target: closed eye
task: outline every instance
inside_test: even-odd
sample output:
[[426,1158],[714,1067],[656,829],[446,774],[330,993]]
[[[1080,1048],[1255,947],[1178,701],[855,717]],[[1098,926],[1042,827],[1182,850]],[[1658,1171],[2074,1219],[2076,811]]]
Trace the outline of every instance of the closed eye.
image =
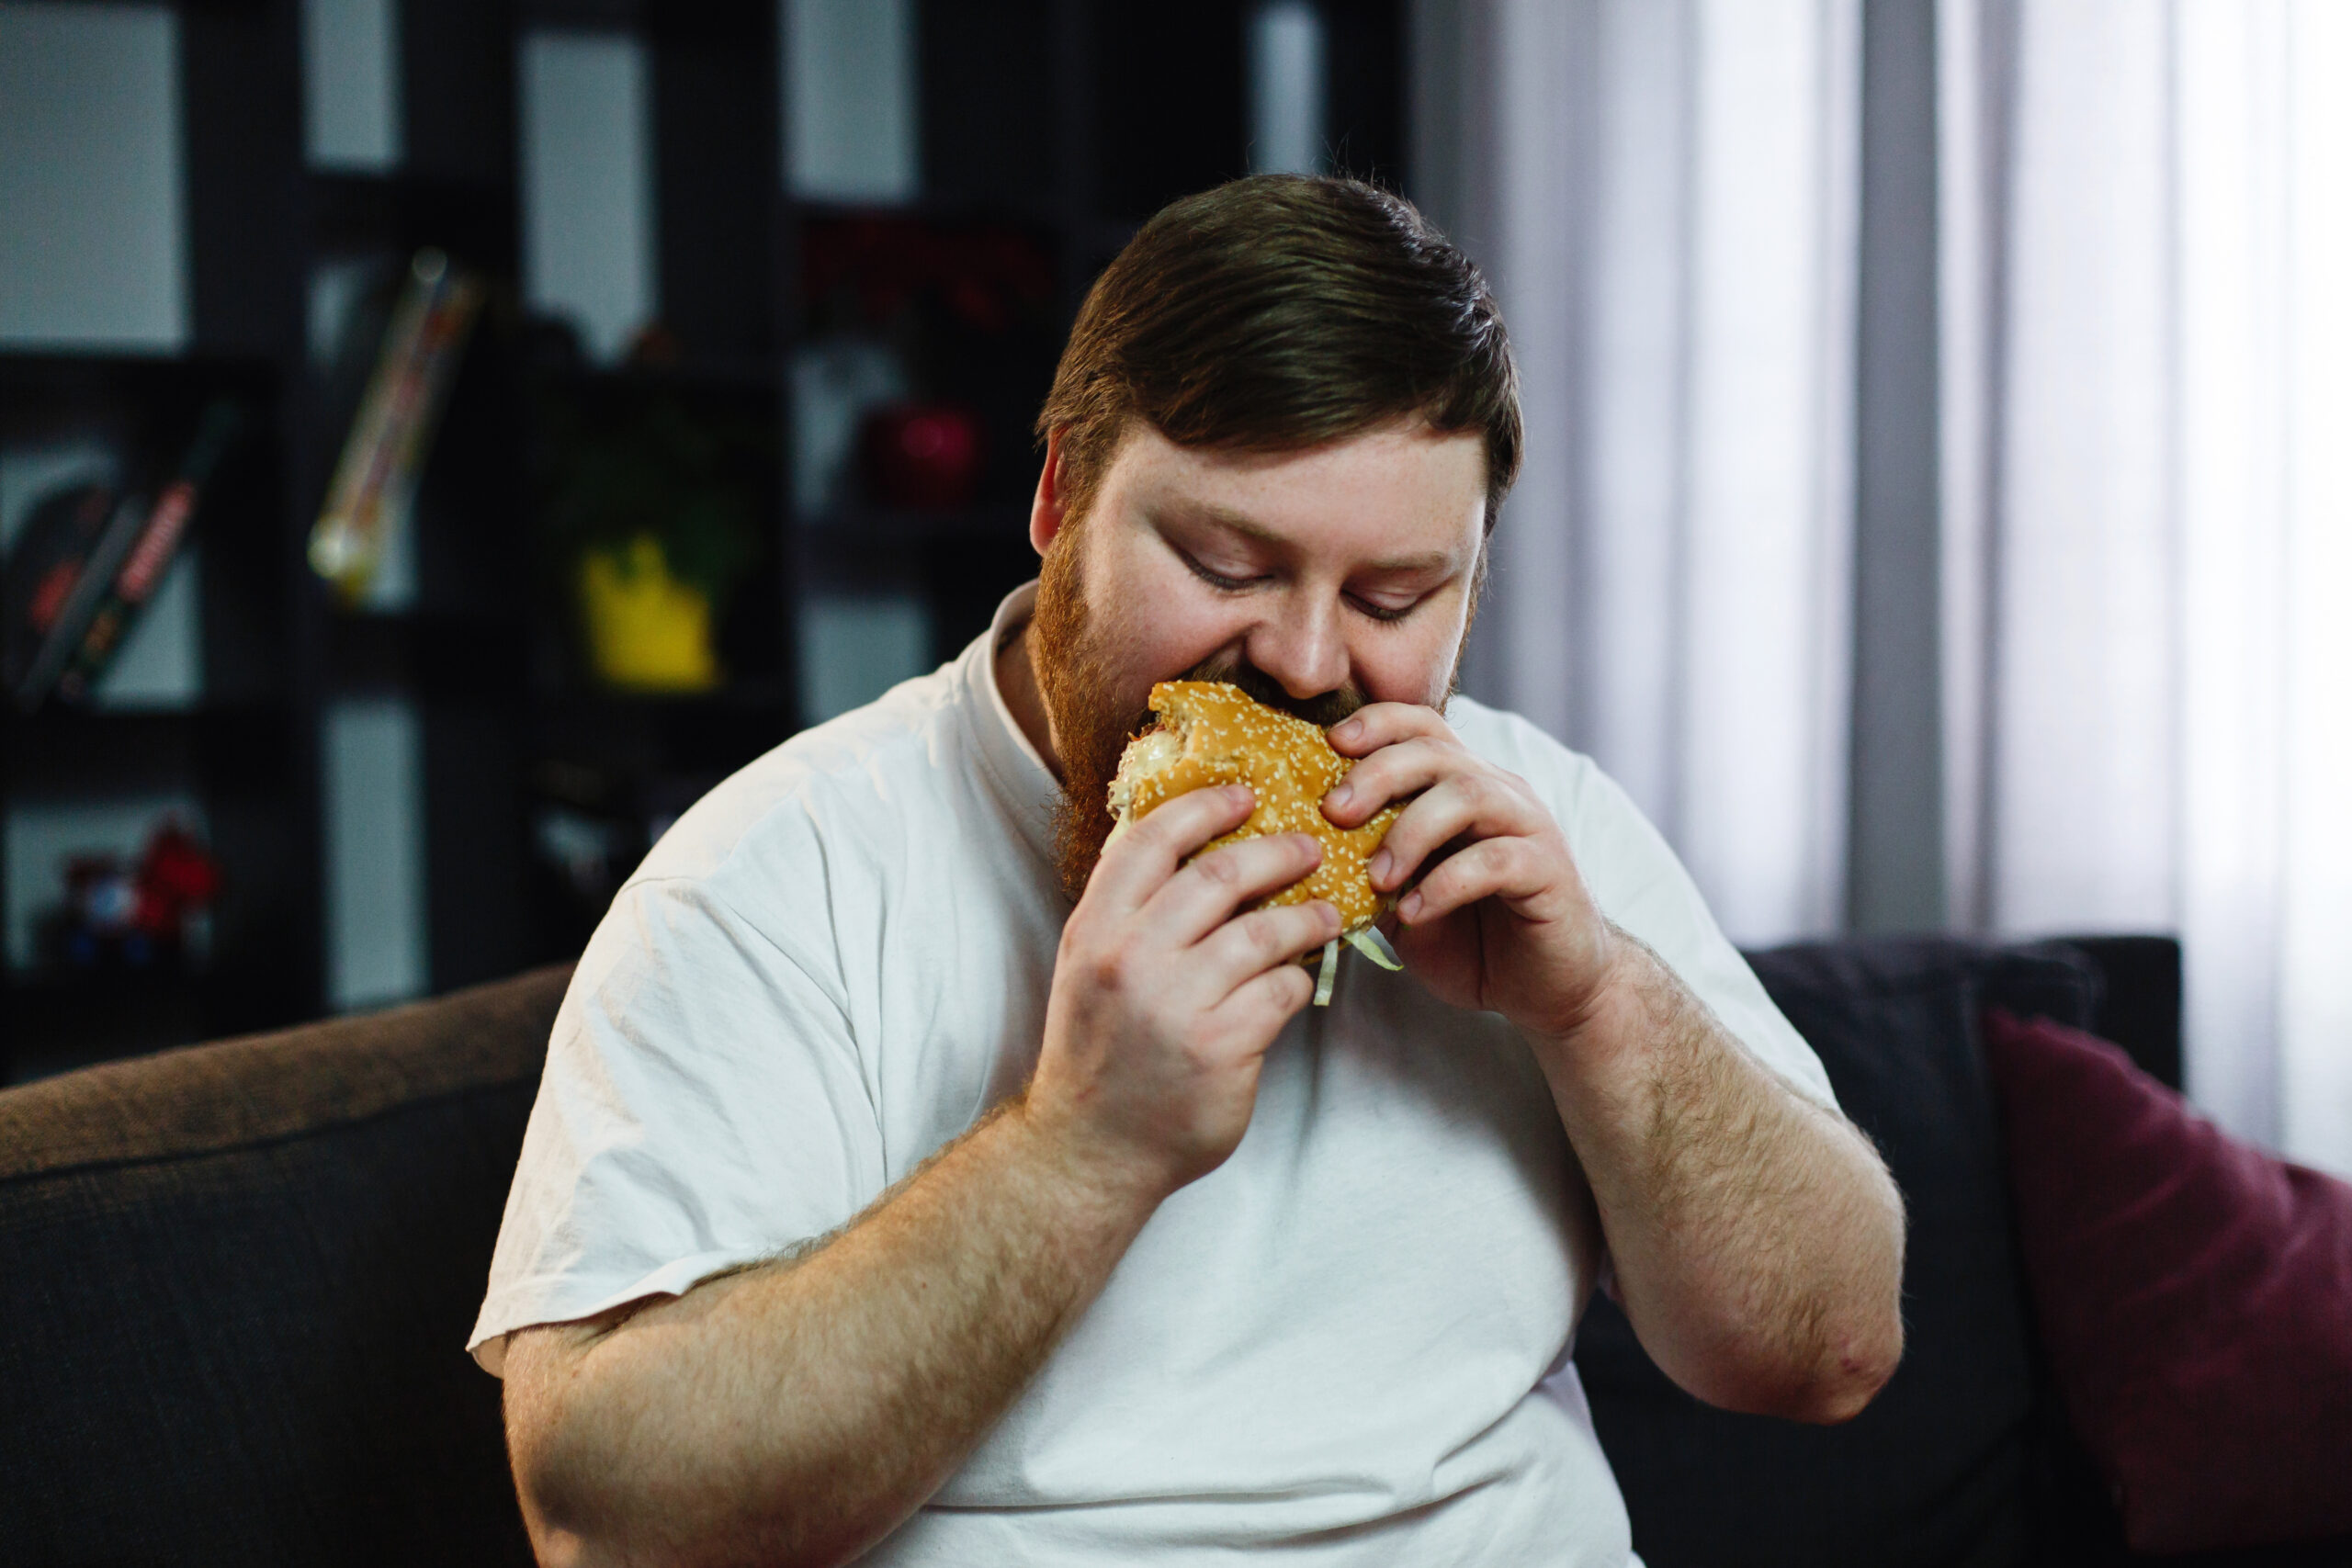
[[1375,621],[1385,623],[1392,623],[1402,620],[1419,605],[1425,596],[1418,597],[1404,604],[1395,606],[1385,605],[1354,595],[1349,595],[1351,602],[1360,613]]
[[[1222,593],[1238,593],[1246,592],[1266,580],[1264,576],[1235,577],[1216,571],[1187,551],[1178,549],[1175,553],[1193,575]],[[1353,593],[1347,595],[1350,604],[1369,619],[1385,624],[1401,621],[1416,610],[1428,595],[1422,594],[1401,605],[1386,605]]]
[[1258,578],[1237,578],[1216,572],[1187,552],[1178,551],[1179,556],[1193,575],[1221,592],[1235,592],[1245,591],[1261,580]]

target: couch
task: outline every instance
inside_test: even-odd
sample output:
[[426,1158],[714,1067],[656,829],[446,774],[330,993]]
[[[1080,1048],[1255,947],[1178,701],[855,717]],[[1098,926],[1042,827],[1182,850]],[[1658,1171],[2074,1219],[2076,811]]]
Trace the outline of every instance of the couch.
[[[497,1386],[459,1348],[474,1314],[566,971],[552,967],[418,1006],[96,1067],[0,1093],[0,1564],[195,1562],[523,1563],[530,1561],[503,1459]],[[1581,1331],[1576,1356],[1650,1568],[1702,1564],[2110,1564],[2133,1561],[2052,1396],[2012,1245],[1997,1119],[1976,1042],[1984,1007],[2049,1015],[2118,1040],[2156,1077],[2179,1081],[2179,953],[2163,939],[2111,939],[1998,950],[1935,940],[1852,942],[1752,954],[1774,998],[1820,1052],[1848,1111],[1880,1144],[1910,1204],[1906,1360],[1876,1404],[1848,1427],[1817,1429],[1708,1410],[1667,1383],[1604,1302]],[[2199,1562],[2277,1565],[2352,1561],[2344,1543],[2207,1555]]]

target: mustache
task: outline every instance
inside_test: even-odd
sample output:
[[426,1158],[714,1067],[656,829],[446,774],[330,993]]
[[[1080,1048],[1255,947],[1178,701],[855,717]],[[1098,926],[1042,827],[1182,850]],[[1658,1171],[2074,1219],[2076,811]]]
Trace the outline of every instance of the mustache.
[[[1177,679],[1185,681],[1221,682],[1237,686],[1255,701],[1329,729],[1368,704],[1369,698],[1351,682],[1331,691],[1305,698],[1293,697],[1279,681],[1247,662],[1230,659],[1213,659],[1198,664]],[[1128,732],[1136,735],[1151,728],[1156,719],[1148,707]]]

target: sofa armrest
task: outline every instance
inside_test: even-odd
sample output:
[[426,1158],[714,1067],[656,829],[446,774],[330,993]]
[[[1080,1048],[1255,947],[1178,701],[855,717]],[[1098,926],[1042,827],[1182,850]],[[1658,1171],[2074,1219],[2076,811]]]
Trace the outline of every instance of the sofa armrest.
[[529,1562],[505,1461],[498,1387],[464,1354],[566,973],[553,968],[406,1009],[119,1062],[0,1092],[0,1563],[75,1562]]

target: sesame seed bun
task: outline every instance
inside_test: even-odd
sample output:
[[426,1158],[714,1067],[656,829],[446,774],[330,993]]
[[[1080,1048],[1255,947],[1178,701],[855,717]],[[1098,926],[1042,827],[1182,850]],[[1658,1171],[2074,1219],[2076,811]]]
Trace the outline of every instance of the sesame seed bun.
[[1304,832],[1317,838],[1324,850],[1322,862],[1307,878],[1259,902],[1259,908],[1326,899],[1340,911],[1344,936],[1370,926],[1386,912],[1390,900],[1372,890],[1367,865],[1399,811],[1392,805],[1355,829],[1340,829],[1323,816],[1319,801],[1353,766],[1333,750],[1320,727],[1260,703],[1227,682],[1176,682],[1156,684],[1148,698],[1158,724],[1128,743],[1108,796],[1116,836],[1164,802],[1200,787],[1246,784],[1256,793],[1256,807],[1242,826],[1204,846],[1203,854],[1228,843],[1273,833]]

